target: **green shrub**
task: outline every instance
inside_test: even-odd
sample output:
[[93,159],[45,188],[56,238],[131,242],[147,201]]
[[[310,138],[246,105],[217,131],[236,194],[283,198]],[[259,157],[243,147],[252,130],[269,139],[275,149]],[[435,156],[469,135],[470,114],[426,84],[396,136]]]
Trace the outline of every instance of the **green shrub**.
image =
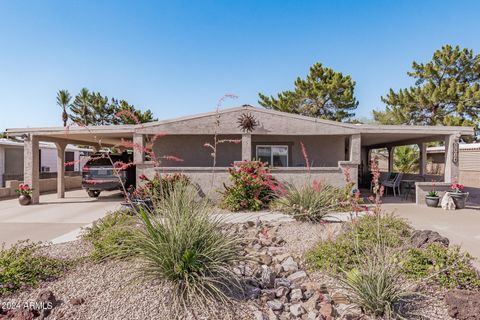
[[355,267],[351,270],[341,272],[338,278],[343,286],[352,302],[361,307],[364,312],[376,318],[381,317],[385,319],[397,318],[398,303],[409,293],[406,288],[402,283],[400,270],[395,255],[383,244],[379,243],[368,251],[363,252],[362,257],[355,263]]
[[321,269],[333,272],[337,272],[341,269],[350,270],[363,258],[362,252],[370,250],[380,242],[389,248],[396,248],[402,246],[407,238],[410,236],[411,228],[404,220],[391,214],[387,214],[378,217],[374,215],[366,215],[344,225],[342,230],[336,239],[329,239],[324,241],[320,241],[314,248],[307,253],[307,260],[313,268]]
[[223,206],[228,209],[233,211],[246,210],[256,211],[266,207],[274,198],[277,192],[281,187],[280,185],[270,173],[268,166],[264,163],[260,161],[243,161],[234,165],[234,168],[229,169],[230,178],[232,182],[231,186],[224,185],[225,190],[223,193]]
[[41,281],[47,280],[58,277],[68,267],[68,262],[66,261],[43,256],[39,254],[40,244],[25,242],[19,242],[7,249],[3,244],[0,250],[0,295],[13,292],[23,287],[36,286]]
[[89,241],[93,244],[93,249],[90,256],[94,261],[100,261],[111,258],[114,253],[118,258],[118,247],[123,245],[127,236],[131,233],[132,226],[136,224],[136,219],[125,212],[120,211],[116,211],[109,214],[93,223],[91,227],[89,227],[83,235],[84,239]]
[[176,184],[165,200],[155,206],[155,213],[149,213],[140,209],[139,216],[143,227],[133,229],[131,233],[126,237],[126,246],[122,247],[120,251],[121,256],[129,255],[139,260],[140,264],[135,270],[141,278],[163,280],[170,284],[173,289],[173,297],[174,309],[184,310],[192,305],[200,306],[200,310],[209,310],[214,302],[228,302],[227,291],[238,287],[238,278],[232,270],[233,263],[240,259],[240,241],[234,233],[223,230],[221,220],[212,216],[206,203],[197,201],[195,191],[181,184]]
[[446,248],[439,244],[431,244],[424,249],[414,248],[407,250],[402,262],[402,268],[404,273],[408,276],[415,279],[427,279],[445,288],[475,289],[480,287],[480,279],[479,275],[471,263],[473,259],[468,253],[462,253],[459,247],[455,247]]
[[299,221],[318,222],[322,220],[326,216],[333,211],[340,211],[344,210],[346,203],[346,197],[345,190],[330,185],[314,183],[313,185],[308,184],[298,187],[294,185],[291,185],[286,188],[286,192],[280,198],[275,201],[275,208],[292,216]]

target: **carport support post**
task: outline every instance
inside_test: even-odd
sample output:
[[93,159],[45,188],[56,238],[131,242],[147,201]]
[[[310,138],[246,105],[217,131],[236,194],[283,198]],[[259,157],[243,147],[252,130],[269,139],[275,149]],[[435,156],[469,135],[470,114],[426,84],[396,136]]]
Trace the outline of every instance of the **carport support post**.
[[66,143],[56,142],[55,145],[56,145],[57,155],[57,198],[65,198],[65,153]]
[[252,161],[252,153],[251,134],[249,133],[244,133],[246,134],[242,134],[242,160]]
[[40,187],[39,178],[40,165],[39,162],[40,158],[39,151],[39,141],[37,136],[31,135],[27,135],[24,141],[24,183],[29,185],[33,189],[31,199],[32,197],[32,203],[35,204],[39,203],[39,196],[40,192],[39,187]]
[[145,146],[145,138],[143,134],[134,134],[133,137],[133,161],[136,166],[136,185],[138,186],[140,185],[140,181],[139,177],[143,172],[143,165],[145,161],[145,152],[144,154]]
[[449,183],[458,182],[459,170],[459,142],[460,134],[456,133],[445,137],[445,163],[444,182]]
[[394,166],[394,153],[395,147],[389,146],[391,147],[387,147],[388,155],[388,172],[393,172]]
[[419,143],[418,146],[419,146],[420,154],[420,159],[419,174],[423,176],[424,175],[427,173],[426,167],[427,165],[427,147],[426,143]]

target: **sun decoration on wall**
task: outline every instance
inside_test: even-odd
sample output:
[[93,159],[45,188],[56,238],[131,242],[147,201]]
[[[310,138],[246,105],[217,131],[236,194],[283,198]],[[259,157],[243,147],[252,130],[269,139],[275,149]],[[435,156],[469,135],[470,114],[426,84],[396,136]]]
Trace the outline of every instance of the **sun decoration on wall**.
[[243,132],[251,132],[260,124],[257,120],[252,114],[248,113],[244,113],[239,116],[237,120],[238,126]]

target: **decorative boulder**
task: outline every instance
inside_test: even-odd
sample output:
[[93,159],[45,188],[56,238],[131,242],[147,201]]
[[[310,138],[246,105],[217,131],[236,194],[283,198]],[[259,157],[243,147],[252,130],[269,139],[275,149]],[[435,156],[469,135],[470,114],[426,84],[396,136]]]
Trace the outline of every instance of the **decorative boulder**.
[[411,245],[417,248],[423,248],[432,243],[437,243],[447,247],[449,246],[449,239],[440,235],[439,233],[431,230],[416,230],[412,233],[411,240]]

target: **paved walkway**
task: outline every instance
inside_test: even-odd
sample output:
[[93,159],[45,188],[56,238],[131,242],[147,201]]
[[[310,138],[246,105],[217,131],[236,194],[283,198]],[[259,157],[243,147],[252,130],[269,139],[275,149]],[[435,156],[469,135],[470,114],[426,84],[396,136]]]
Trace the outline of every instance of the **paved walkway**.
[[61,242],[75,236],[76,232],[81,228],[102,217],[108,212],[117,208],[122,200],[118,192],[103,192],[98,199],[88,197],[84,190],[66,191],[66,198],[62,199],[58,199],[55,194],[42,195],[40,198],[40,205],[20,206],[17,199],[13,199],[0,201],[0,244],[4,243],[8,246],[19,240],[29,239],[33,241],[48,241]]
[[[478,259],[480,259],[480,208],[476,207],[470,207],[460,210],[447,211],[440,208],[431,208],[424,205],[416,205],[412,203],[384,203],[382,207],[385,211],[394,213],[409,220],[416,229],[428,229],[436,231],[450,239],[451,244],[455,244],[459,245]],[[480,261],[476,261],[478,265]]]

